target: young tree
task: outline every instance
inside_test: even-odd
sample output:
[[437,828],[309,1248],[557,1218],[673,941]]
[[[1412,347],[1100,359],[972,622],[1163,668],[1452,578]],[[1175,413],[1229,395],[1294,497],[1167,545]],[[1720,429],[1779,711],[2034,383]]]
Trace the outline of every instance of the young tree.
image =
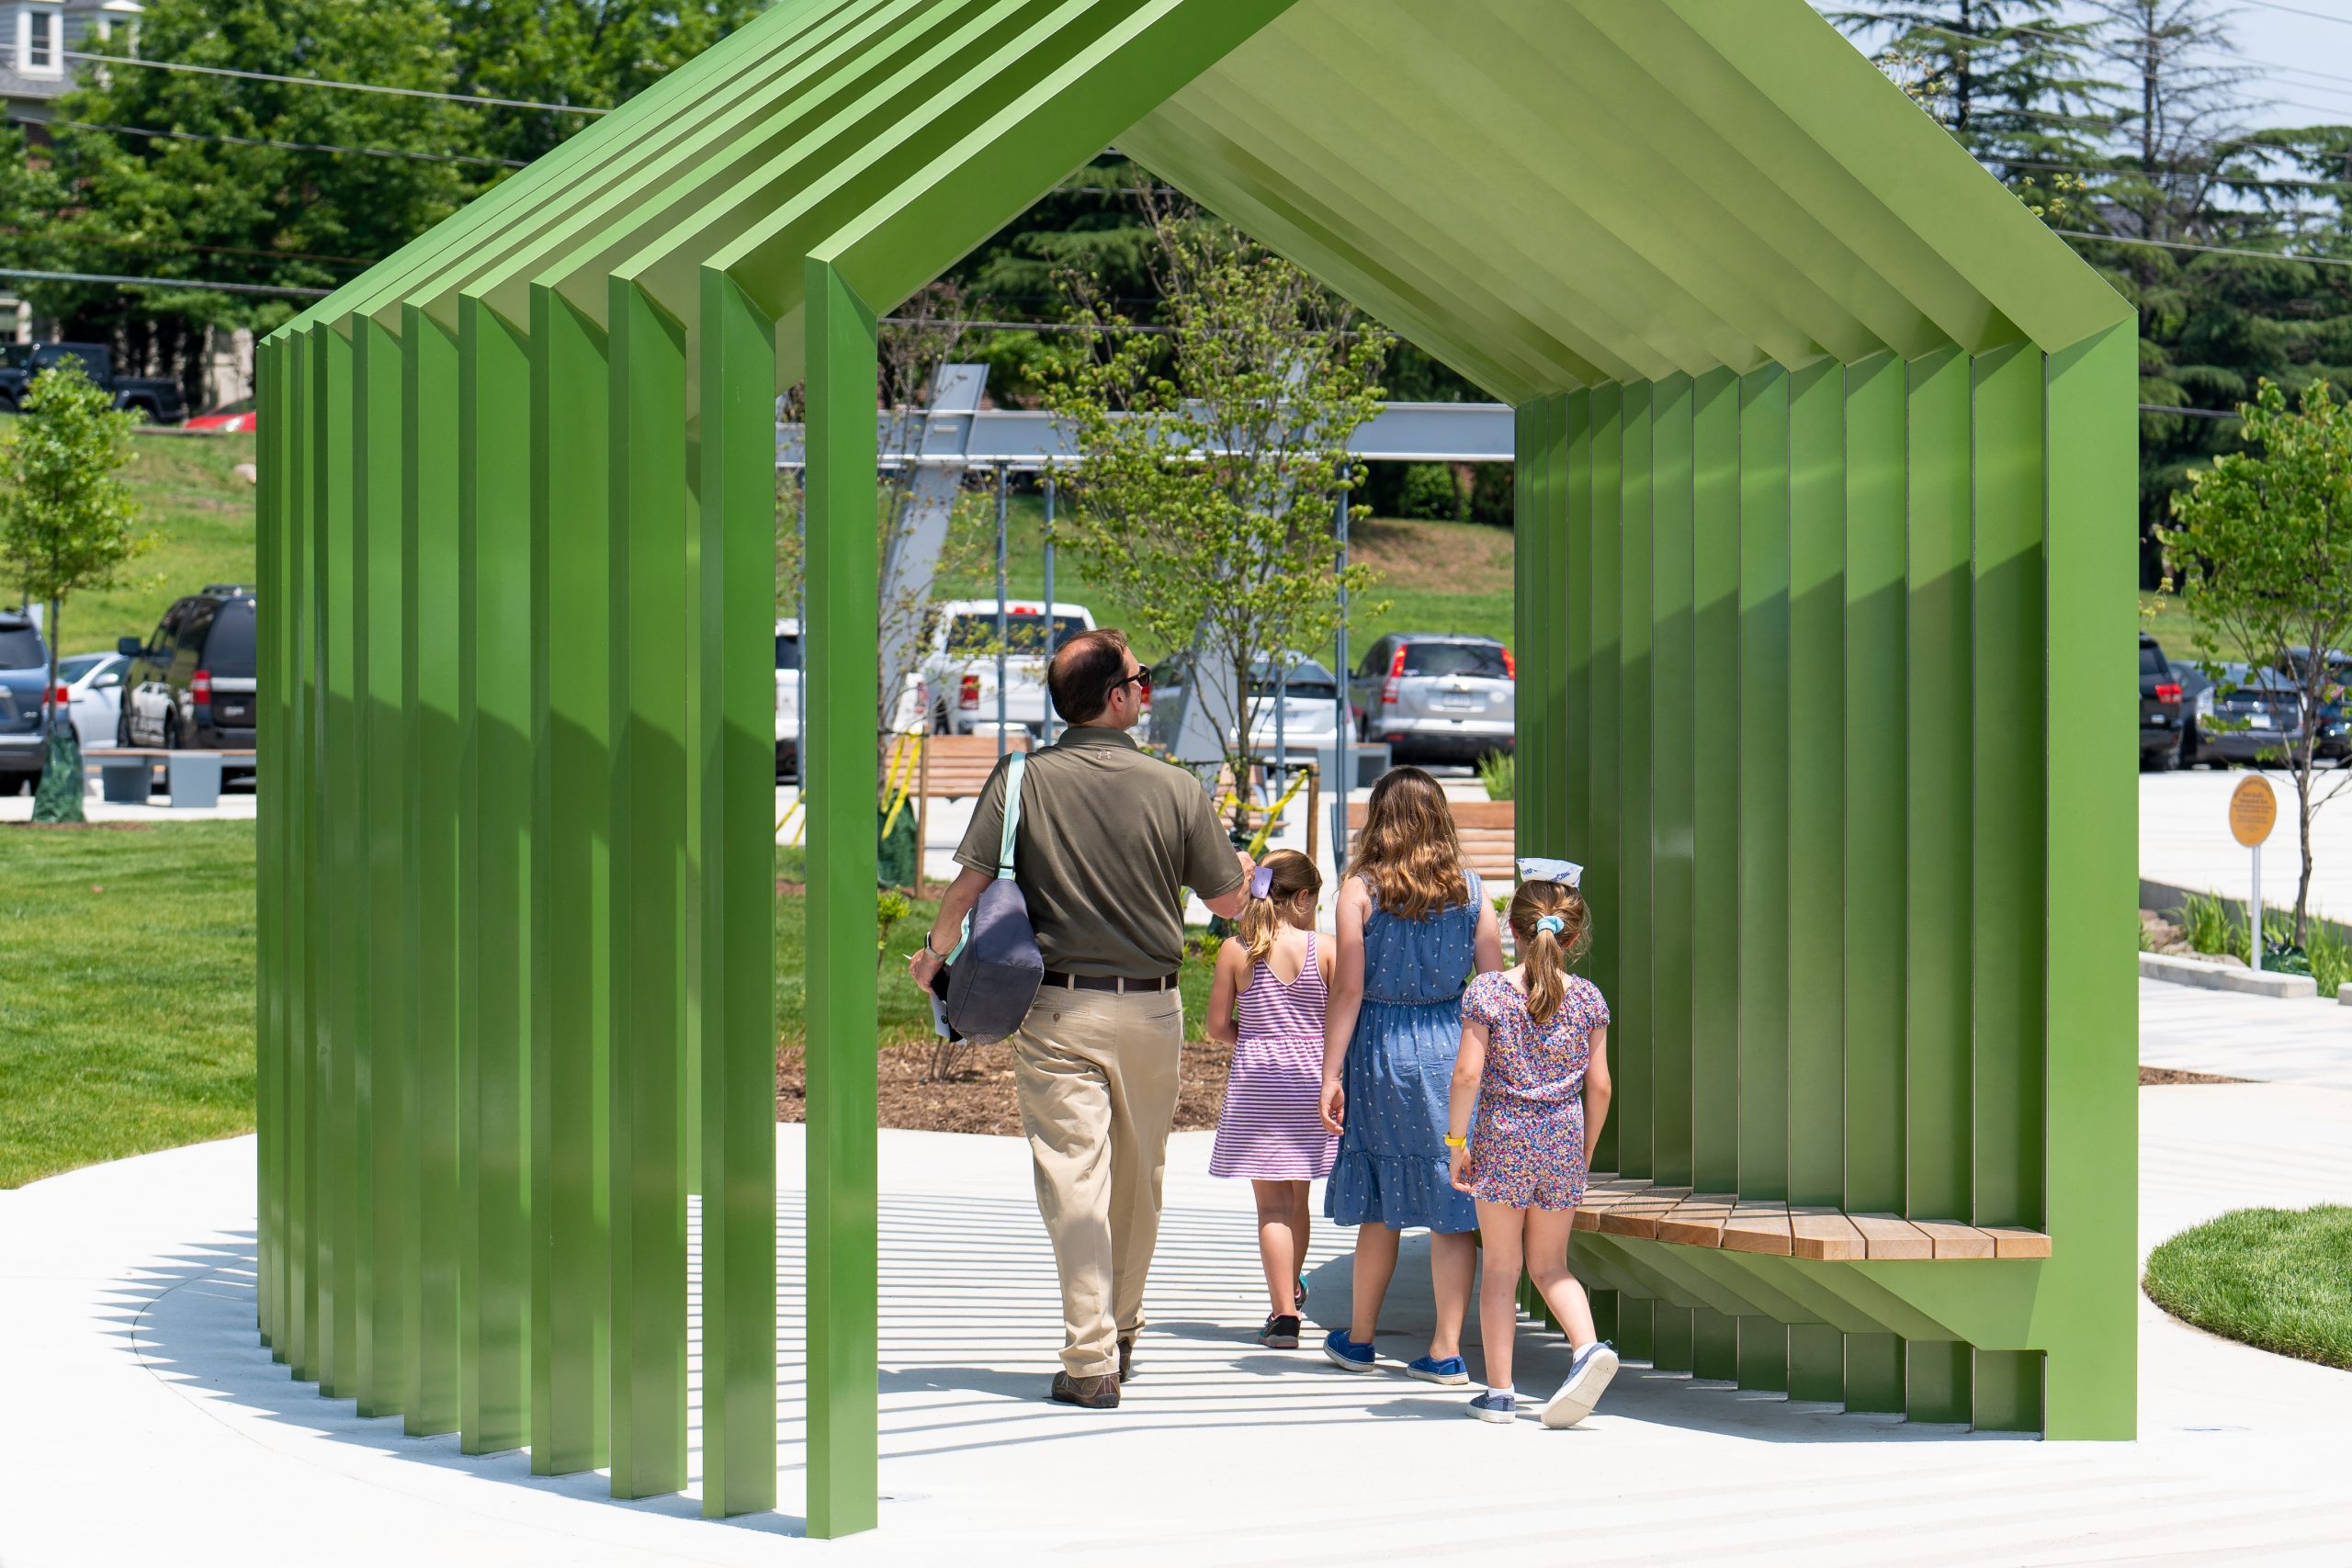
[[69,358],[33,379],[20,418],[0,445],[0,473],[7,482],[0,496],[0,552],[13,579],[24,582],[28,597],[46,602],[50,664],[43,702],[47,755],[36,820],[81,820],[82,762],[71,727],[55,705],[62,603],[79,589],[109,586],[139,547],[128,488],[114,473],[130,458],[129,436],[136,416],[114,409],[110,396],[89,380],[77,361]]
[[[1306,275],[1230,230],[1201,220],[1169,218],[1159,223],[1167,337],[1141,333],[1110,303],[1080,288],[1080,311],[1102,334],[1099,353],[1047,389],[1047,406],[1072,423],[1080,457],[1065,480],[1073,498],[1075,543],[1132,605],[1142,641],[1193,649],[1192,700],[1201,702],[1237,782],[1249,778],[1250,726],[1259,710],[1251,665],[1329,638],[1340,621],[1340,588],[1359,596],[1376,581],[1365,566],[1335,570],[1331,525],[1351,434],[1378,411],[1386,334],[1353,318]],[[1247,804],[1236,805],[1235,827],[1247,827]]]
[[2190,472],[2188,491],[2174,497],[2176,557],[2185,573],[2184,595],[2199,626],[2195,641],[2207,671],[2219,680],[2224,649],[2241,648],[2258,672],[2266,662],[2294,685],[2303,720],[2278,750],[2290,770],[2298,798],[2301,864],[2294,915],[2294,942],[2304,941],[2313,863],[2312,829],[2315,812],[2352,780],[2352,771],[2338,769],[2323,790],[2313,776],[2321,715],[2346,694],[2337,672],[2352,637],[2352,414],[2322,380],[2305,388],[2296,411],[2290,412],[2283,389],[2265,378],[2253,403],[2241,406],[2247,452],[2217,457],[2210,468]]

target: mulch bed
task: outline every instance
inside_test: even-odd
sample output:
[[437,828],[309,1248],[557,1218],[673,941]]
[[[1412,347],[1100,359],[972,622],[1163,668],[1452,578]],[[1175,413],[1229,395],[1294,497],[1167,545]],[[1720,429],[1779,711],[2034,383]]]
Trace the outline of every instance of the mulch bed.
[[2142,1065],[2139,1069],[2141,1087],[2156,1086],[2246,1083],[2254,1080],[2183,1070],[2152,1066]]
[[[1018,1136],[1021,1131],[1009,1043],[967,1049],[952,1076],[942,1081],[930,1081],[934,1049],[928,1043],[886,1046],[878,1054],[879,1126],[888,1128]],[[1230,1058],[1229,1047],[1211,1042],[1188,1042],[1183,1048],[1180,1099],[1173,1127],[1179,1131],[1214,1129],[1220,1110]],[[794,1043],[780,1049],[777,1071],[777,1120],[794,1122],[805,1121],[805,1070],[802,1047]]]

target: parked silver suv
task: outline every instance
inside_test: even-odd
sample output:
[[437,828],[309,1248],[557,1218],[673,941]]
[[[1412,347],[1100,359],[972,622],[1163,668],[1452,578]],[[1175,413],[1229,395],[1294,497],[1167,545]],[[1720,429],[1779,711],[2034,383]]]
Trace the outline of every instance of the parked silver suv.
[[1389,744],[1395,760],[1463,760],[1515,749],[1515,668],[1509,649],[1492,638],[1440,634],[1392,634],[1375,640],[1351,679],[1350,696],[1361,739]]

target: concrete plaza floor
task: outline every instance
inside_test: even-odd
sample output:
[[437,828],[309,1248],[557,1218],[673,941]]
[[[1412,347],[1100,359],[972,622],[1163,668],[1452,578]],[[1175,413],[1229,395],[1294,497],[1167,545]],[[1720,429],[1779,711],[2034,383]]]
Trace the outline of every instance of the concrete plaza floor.
[[[882,1530],[844,1542],[796,1542],[803,1493],[800,1129],[779,1128],[783,1512],[724,1524],[699,1521],[692,1496],[614,1504],[600,1475],[532,1479],[525,1455],[461,1456],[454,1437],[418,1440],[295,1382],[259,1348],[253,1326],[253,1144],[239,1138],[95,1168],[0,1196],[0,1558],[10,1568],[90,1564],[838,1562],[1345,1563],[1382,1557],[1453,1560],[1501,1550],[1528,1561],[1981,1563],[2179,1561],[2346,1562],[2341,1482],[2352,1452],[2352,1375],[2267,1355],[2186,1329],[2141,1302],[2141,1435],[2137,1443],[2057,1444],[1855,1416],[1630,1366],[1583,1429],[1491,1428],[1461,1418],[1464,1392],[1334,1372],[1312,1352],[1267,1352],[1250,1338],[1261,1312],[1248,1193],[1206,1177],[1207,1135],[1180,1134],[1170,1151],[1168,1213],[1136,1379],[1120,1411],[1087,1414],[1042,1402],[1059,1333],[1052,1272],[1018,1140],[883,1133]],[[2142,1089],[2142,1247],[2230,1206],[2352,1201],[2352,1089],[2286,1082]],[[1423,1249],[1411,1244],[1383,1319],[1383,1354],[1412,1356],[1430,1314]],[[1343,1234],[1323,1229],[1310,1257],[1311,1318],[1334,1320],[1350,1295]],[[1540,1390],[1563,1371],[1556,1344],[1523,1332],[1520,1384]],[[2199,1065],[2229,1072],[2225,1034]]]

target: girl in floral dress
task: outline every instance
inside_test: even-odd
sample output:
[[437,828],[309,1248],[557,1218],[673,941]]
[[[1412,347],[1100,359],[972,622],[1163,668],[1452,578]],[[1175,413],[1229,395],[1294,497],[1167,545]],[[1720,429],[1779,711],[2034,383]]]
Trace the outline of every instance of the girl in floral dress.
[[1587,1292],[1567,1268],[1573,1213],[1584,1196],[1590,1153],[1604,1123],[1611,1092],[1605,1053],[1609,1009],[1597,986],[1565,970],[1589,941],[1590,915],[1576,886],[1580,869],[1566,862],[1526,859],[1508,916],[1523,962],[1510,970],[1476,976],[1464,995],[1462,1037],[1451,1089],[1447,1137],[1453,1185],[1475,1199],[1484,1257],[1480,1315],[1489,1391],[1471,1401],[1469,1415],[1504,1424],[1517,1416],[1511,1364],[1521,1269],[1542,1294],[1573,1348],[1569,1376],[1539,1411],[1546,1427],[1573,1427],[1593,1409],[1618,1367],[1614,1348],[1598,1341]]

